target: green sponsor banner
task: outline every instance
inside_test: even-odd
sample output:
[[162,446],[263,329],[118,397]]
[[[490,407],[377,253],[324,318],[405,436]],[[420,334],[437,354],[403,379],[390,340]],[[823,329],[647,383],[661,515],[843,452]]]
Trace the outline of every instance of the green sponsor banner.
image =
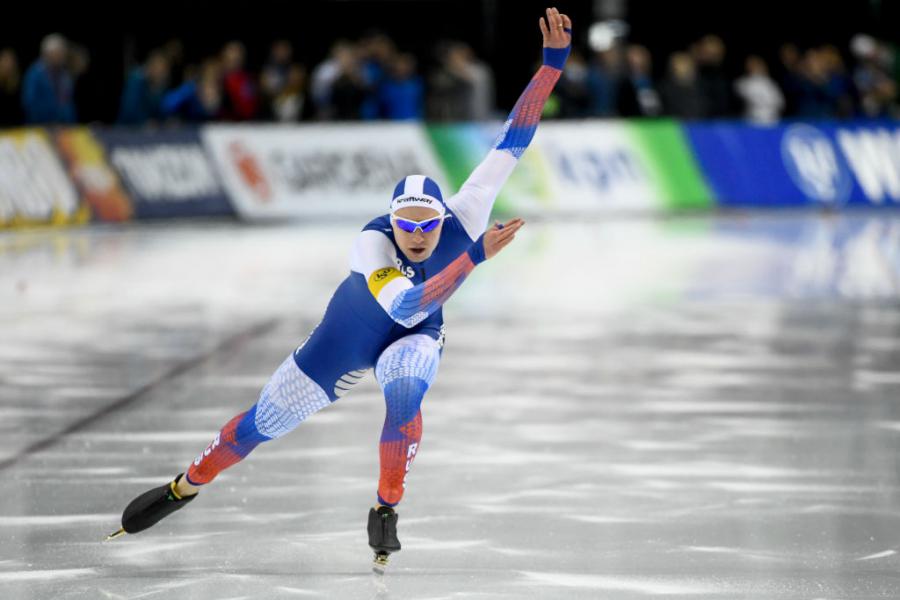
[[[496,137],[502,126],[501,122],[442,125],[427,125],[426,131],[434,147],[437,158],[443,168],[454,192],[460,188],[473,170],[483,159],[492,147]],[[549,181],[543,161],[538,153],[528,151],[522,158],[519,165],[504,186],[495,203],[495,212],[501,215],[509,215],[526,205],[538,210],[552,207],[552,196],[548,185]]]
[[[620,211],[662,212],[703,209],[712,207],[712,197],[690,150],[680,124],[670,120],[642,121],[609,121],[543,122],[535,138],[497,200],[496,211],[503,215],[515,213],[548,214],[570,212],[597,212]],[[458,189],[491,147],[502,124],[435,125],[427,126],[427,133],[454,189]]]
[[488,143],[483,139],[483,126],[471,124],[463,125],[426,125],[426,131],[437,152],[438,158],[450,183],[455,189],[459,189],[473,169],[483,157],[489,147]]
[[665,208],[669,210],[686,210],[709,209],[714,204],[712,195],[691,150],[683,129],[678,122],[667,120],[637,120],[629,122],[628,126],[637,150],[642,153],[648,166],[652,171],[652,178],[656,183]]

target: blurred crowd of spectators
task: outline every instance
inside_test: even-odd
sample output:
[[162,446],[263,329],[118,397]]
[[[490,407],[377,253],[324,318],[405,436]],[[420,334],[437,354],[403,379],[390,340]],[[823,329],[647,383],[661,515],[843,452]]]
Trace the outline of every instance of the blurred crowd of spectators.
[[[493,70],[463,42],[438,42],[425,74],[417,57],[400,50],[389,36],[375,31],[355,41],[336,41],[325,59],[311,69],[294,59],[294,48],[288,40],[275,40],[259,70],[248,69],[246,48],[239,40],[226,43],[219,53],[194,64],[186,63],[183,44],[176,39],[154,50],[125,76],[117,122],[135,126],[170,122],[343,120],[370,119],[456,121],[481,120],[506,114],[495,105]],[[899,117],[898,96],[900,65],[896,49],[867,35],[857,35],[845,51],[831,45],[801,49],[785,43],[769,64],[763,56],[729,57],[725,43],[719,36],[706,35],[687,48],[667,55],[664,65],[656,63],[648,48],[637,44],[616,43],[601,51],[584,53],[574,49],[546,112],[560,118],[659,116],[693,119],[742,117],[758,123],[770,123],[785,117],[808,118]],[[0,50],[0,127],[28,123],[78,123],[80,78],[90,66],[87,50],[54,33],[43,39],[39,58],[21,75],[16,53],[10,48]]]
[[900,81],[900,60],[895,49],[869,36],[860,35],[853,38],[849,49],[850,66],[837,46],[826,45],[800,50],[795,44],[784,44],[778,50],[778,58],[772,66],[760,55],[743,56],[742,69],[734,73],[728,66],[725,42],[718,36],[706,35],[685,49],[668,55],[665,73],[656,77],[650,52],[640,44],[615,45],[586,59],[575,51],[557,88],[559,117],[606,116],[672,116],[684,119],[743,118],[756,123],[771,123],[783,118],[817,119],[871,117],[900,117],[897,88]]

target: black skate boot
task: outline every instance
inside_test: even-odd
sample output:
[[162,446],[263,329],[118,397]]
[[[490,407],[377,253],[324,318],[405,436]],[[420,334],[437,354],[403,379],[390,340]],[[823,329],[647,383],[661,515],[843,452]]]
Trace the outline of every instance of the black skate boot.
[[382,506],[377,509],[370,508],[367,528],[370,546],[375,552],[373,571],[383,574],[388,562],[388,558],[391,553],[400,551],[401,545],[397,537],[397,524],[398,516],[392,508],[386,506]]
[[195,498],[197,494],[181,497],[174,491],[183,474],[177,476],[175,480],[157,488],[152,489],[135,498],[125,509],[122,516],[122,528],[105,539],[110,540],[127,533],[134,534],[149,528],[165,517],[186,505]]

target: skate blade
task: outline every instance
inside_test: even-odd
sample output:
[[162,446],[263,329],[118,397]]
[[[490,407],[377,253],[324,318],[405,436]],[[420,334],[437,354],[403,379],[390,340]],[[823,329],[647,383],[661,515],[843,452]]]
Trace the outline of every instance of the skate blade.
[[126,534],[126,532],[124,528],[120,528],[119,530],[115,532],[110,534],[106,537],[104,541],[110,541]]
[[372,569],[374,573],[381,575],[384,574],[388,565],[389,555],[387,554],[376,554],[373,561],[373,565]]

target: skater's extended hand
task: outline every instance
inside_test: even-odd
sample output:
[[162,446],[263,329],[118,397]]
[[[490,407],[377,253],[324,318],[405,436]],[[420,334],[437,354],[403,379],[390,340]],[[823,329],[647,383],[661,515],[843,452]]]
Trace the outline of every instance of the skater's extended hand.
[[555,8],[546,8],[546,23],[543,16],[538,20],[543,37],[543,48],[564,48],[570,45],[572,24],[571,19],[566,15],[561,13]]
[[497,223],[484,234],[483,241],[485,259],[490,259],[498,253],[512,241],[515,237],[516,232],[524,225],[524,221],[520,218],[515,218],[502,225]]

